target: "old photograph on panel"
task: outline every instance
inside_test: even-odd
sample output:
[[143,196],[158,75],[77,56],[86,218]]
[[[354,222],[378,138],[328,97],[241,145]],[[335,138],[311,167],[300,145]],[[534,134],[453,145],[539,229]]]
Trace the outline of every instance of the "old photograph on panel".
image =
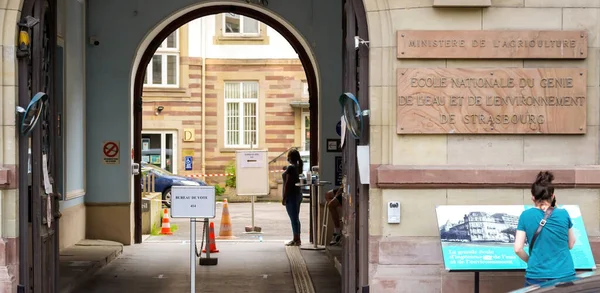
[[440,236],[442,243],[448,243],[483,244],[488,245],[514,243],[519,217],[523,210],[523,206],[508,205],[504,206],[482,206],[438,206],[436,209]]

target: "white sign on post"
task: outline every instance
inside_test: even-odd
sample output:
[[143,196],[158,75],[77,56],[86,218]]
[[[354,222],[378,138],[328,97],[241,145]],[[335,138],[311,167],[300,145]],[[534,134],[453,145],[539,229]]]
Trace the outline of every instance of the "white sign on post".
[[269,169],[267,157],[267,150],[238,150],[236,153],[236,190],[238,195],[245,196],[264,196],[270,194],[269,177]]
[[216,211],[215,196],[215,186],[173,186],[171,190],[171,217],[176,218],[215,218]]

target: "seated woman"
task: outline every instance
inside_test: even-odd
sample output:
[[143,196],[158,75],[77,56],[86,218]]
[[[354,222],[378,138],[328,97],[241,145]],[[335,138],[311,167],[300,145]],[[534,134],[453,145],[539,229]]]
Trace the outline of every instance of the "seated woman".
[[340,186],[331,190],[326,193],[327,206],[331,215],[334,226],[334,230],[333,234],[332,239],[329,244],[332,245],[336,245],[340,244],[341,240],[341,236],[340,219],[337,209],[342,203],[343,197],[342,199],[343,190]]

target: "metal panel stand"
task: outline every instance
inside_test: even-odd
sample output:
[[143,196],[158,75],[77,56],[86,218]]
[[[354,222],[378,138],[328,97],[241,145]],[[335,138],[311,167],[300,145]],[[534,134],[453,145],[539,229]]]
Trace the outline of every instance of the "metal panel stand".
[[255,226],[255,200],[256,196],[255,195],[251,195],[251,226],[247,226],[246,225],[244,234],[262,234],[262,228],[258,226]]
[[476,271],[474,275],[474,291],[475,293],[479,293],[480,287],[480,275],[478,271]]
[[301,246],[300,249],[305,250],[324,250],[326,246],[318,245],[318,223],[321,221],[318,221],[319,213],[319,205],[318,203],[319,199],[318,197],[319,193],[318,191],[320,187],[330,183],[326,181],[321,181],[317,184],[296,184],[296,186],[310,186],[311,200],[311,206],[312,228],[312,232],[313,232],[311,236],[313,245],[311,246],[307,245],[305,246]]
[[196,268],[196,244],[195,246],[196,240],[196,219],[191,217],[190,222],[190,291],[191,293],[195,293],[196,292],[195,288]]
[[[204,258],[200,257],[199,261],[199,265],[204,266],[214,266],[218,264],[218,258],[211,258],[210,253],[210,236],[209,223],[209,219],[204,219],[204,229],[206,237],[205,240],[206,242],[205,247],[206,253],[206,257]],[[199,250],[200,256],[201,254],[202,248],[201,246]],[[195,242],[195,238],[194,236],[194,240]]]

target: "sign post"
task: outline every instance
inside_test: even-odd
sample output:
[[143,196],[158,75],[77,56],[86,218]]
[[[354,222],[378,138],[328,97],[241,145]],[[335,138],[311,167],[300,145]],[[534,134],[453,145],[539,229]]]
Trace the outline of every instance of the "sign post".
[[252,212],[252,222],[250,227],[246,226],[246,233],[262,233],[262,228],[255,226],[254,205],[255,197],[268,195],[270,191],[268,163],[266,150],[244,150],[242,151],[236,151],[236,186],[237,194],[241,196],[251,196]]
[[[215,194],[215,190],[214,186],[172,186],[171,218],[190,218],[190,284],[191,292],[195,293],[196,256],[200,256],[196,251],[196,218],[204,218],[205,225],[204,230],[207,230],[208,219],[215,218],[216,213]],[[216,265],[218,261],[216,258],[210,259],[210,249],[206,248],[206,252],[209,265]],[[209,236],[209,232],[206,232],[208,245]],[[200,246],[200,251],[203,249]]]
[[[190,221],[190,286],[191,290],[190,291],[191,293],[195,293],[196,292],[195,287],[195,279],[196,273],[195,275],[196,262],[195,264],[196,258],[196,247],[195,243],[196,237],[196,222],[194,218],[191,218]],[[208,253],[209,249],[207,249]]]

